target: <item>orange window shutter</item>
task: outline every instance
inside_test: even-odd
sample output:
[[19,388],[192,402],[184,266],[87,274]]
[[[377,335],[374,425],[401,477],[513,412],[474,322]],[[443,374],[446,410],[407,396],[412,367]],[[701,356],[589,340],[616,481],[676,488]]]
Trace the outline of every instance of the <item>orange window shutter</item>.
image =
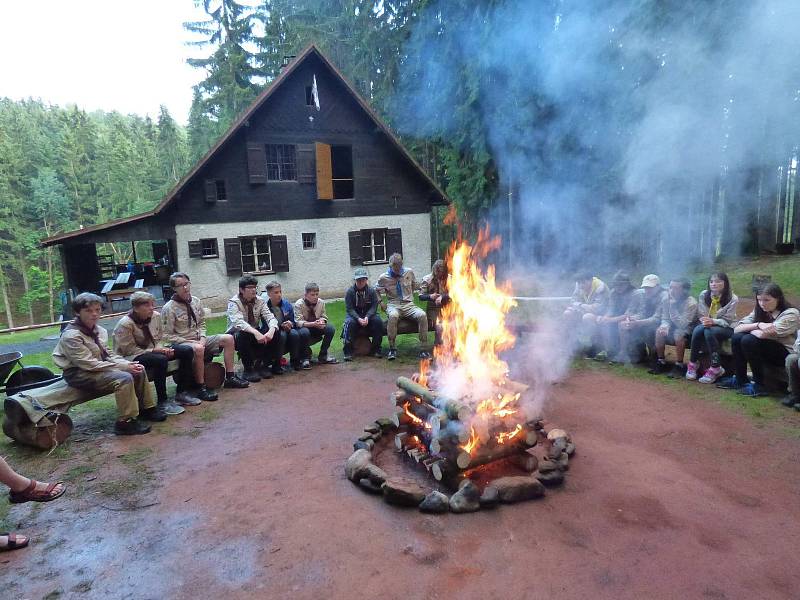
[[316,158],[317,198],[323,200],[333,200],[333,195],[332,164],[331,157],[331,147],[327,144],[315,142]]

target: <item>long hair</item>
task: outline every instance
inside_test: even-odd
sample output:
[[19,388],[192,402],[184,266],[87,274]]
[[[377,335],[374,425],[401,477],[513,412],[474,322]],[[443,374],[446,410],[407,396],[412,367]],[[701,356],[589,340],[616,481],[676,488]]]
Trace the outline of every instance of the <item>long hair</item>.
[[[780,313],[792,307],[786,300],[783,292],[779,285],[775,283],[769,283],[757,291],[757,296],[762,295],[767,295],[774,298],[778,301],[776,308]],[[771,314],[764,311],[757,301],[754,310],[755,322],[771,322],[774,320]]]
[[704,301],[706,306],[710,306],[711,302],[711,297],[710,282],[713,277],[724,282],[724,287],[720,297],[720,306],[726,306],[731,301],[732,295],[729,279],[725,272],[714,272],[716,273],[711,273],[708,279]]

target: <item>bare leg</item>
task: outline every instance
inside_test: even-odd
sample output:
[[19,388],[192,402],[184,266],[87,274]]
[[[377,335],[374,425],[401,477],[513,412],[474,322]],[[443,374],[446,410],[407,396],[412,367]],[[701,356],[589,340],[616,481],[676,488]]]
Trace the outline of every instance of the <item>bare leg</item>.
[[686,340],[685,336],[680,335],[675,341],[676,355],[676,363],[683,363],[686,347]]
[[656,353],[659,359],[664,359],[665,353],[665,337],[667,336],[659,331],[656,331],[655,339],[655,343]]
[[[8,486],[13,492],[20,492],[24,490],[30,485],[31,479],[20,475],[13,470],[1,456],[0,459],[0,482]],[[43,482],[37,482],[36,490],[45,490],[48,484]],[[57,491],[64,486],[60,483],[53,491]]]
[[194,350],[194,355],[193,366],[195,382],[200,386],[204,386],[204,375],[205,371],[204,356],[204,345],[200,343],[193,343],[192,346]]
[[223,349],[224,362],[226,373],[231,373],[234,369],[234,357],[235,345],[233,336],[228,334],[224,334],[219,337],[221,338],[220,343]]

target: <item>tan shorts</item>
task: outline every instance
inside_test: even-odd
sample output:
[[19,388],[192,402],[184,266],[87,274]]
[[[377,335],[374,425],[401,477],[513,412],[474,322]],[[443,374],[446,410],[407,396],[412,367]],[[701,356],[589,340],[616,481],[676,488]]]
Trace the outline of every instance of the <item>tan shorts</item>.
[[205,351],[208,353],[215,353],[220,350],[221,344],[221,335],[211,335],[206,337],[205,342]]

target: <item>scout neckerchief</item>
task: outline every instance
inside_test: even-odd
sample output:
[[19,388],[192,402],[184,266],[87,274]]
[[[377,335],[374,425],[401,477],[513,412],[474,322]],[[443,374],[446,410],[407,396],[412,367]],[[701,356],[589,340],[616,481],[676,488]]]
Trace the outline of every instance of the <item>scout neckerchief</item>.
[[137,346],[142,349],[148,349],[151,345],[155,348],[156,344],[149,327],[152,317],[149,317],[145,319],[140,318],[133,309],[128,313],[128,317],[133,321],[135,325],[139,327],[144,335],[145,341],[144,345],[143,345],[137,341],[134,335],[134,340]]
[[178,303],[183,304],[186,308],[187,312],[189,316],[190,326],[192,321],[193,321],[195,325],[199,325],[198,319],[191,305],[191,296],[189,301],[187,301],[182,298],[177,294],[174,294],[172,299]]
[[255,297],[250,301],[245,300],[240,292],[239,298],[243,305],[247,310],[247,319],[249,324],[254,327],[256,326],[256,321],[254,313]]
[[105,347],[101,342],[96,328],[90,329],[81,321],[79,317],[76,317],[66,329],[75,329],[79,331],[83,334],[92,339],[99,349],[101,354],[101,359],[105,360],[109,358],[109,354]]

